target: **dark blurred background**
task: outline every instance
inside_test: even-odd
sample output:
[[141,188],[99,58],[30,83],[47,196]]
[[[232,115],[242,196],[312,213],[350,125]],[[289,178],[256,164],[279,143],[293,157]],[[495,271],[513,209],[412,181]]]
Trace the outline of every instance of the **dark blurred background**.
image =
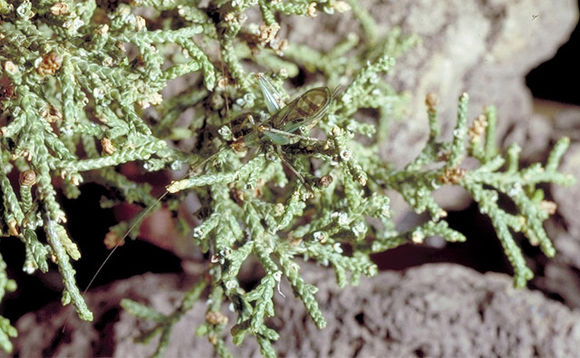
[[569,104],[580,105],[580,27],[578,24],[572,33],[568,42],[563,45],[552,59],[543,63],[529,73],[526,77],[526,83],[533,95],[537,98],[560,102]]

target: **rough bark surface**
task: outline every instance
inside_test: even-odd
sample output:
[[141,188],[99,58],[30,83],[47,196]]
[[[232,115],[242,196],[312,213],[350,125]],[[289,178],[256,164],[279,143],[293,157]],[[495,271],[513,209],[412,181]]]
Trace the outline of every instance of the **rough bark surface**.
[[[270,325],[280,331],[281,339],[275,344],[279,355],[285,357],[301,357],[438,356],[442,357],[475,356],[506,356],[515,357],[534,356],[565,357],[574,356],[580,343],[580,314],[533,291],[513,289],[511,277],[492,273],[484,275],[458,265],[434,264],[410,269],[404,273],[384,272],[371,279],[364,279],[357,288],[338,289],[331,272],[310,265],[304,268],[306,279],[320,288],[317,297],[328,321],[328,327],[320,332],[312,323],[298,300],[293,298],[288,285],[280,287],[286,298],[276,294],[276,318]],[[141,330],[151,326],[119,310],[117,306],[120,299],[127,296],[149,304],[160,311],[168,313],[179,301],[185,281],[174,275],[147,274],[117,283],[89,294],[88,300],[96,315],[95,323],[82,323],[54,305],[22,317],[17,324],[20,334],[16,344],[16,355],[23,357],[54,355],[58,357],[85,356],[144,357],[153,354],[156,340],[145,346],[133,342]],[[206,306],[203,301],[197,304],[174,329],[166,357],[213,356],[213,351],[206,339],[193,336],[195,329],[204,319]],[[241,347],[230,346],[237,357],[258,357],[259,352],[253,338],[248,338]],[[63,335],[60,328],[67,317],[71,317]],[[229,330],[233,318],[225,306],[222,311],[230,316]]]

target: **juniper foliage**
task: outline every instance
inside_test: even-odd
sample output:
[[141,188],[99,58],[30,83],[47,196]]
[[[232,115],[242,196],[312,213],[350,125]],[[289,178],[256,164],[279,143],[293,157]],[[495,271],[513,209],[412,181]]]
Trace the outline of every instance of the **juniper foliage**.
[[[63,304],[72,303],[83,320],[93,319],[76,284],[71,260],[79,260],[80,252],[66,230],[66,216],[56,196],[59,190],[68,198],[78,197],[80,183],[90,180],[111,188],[117,194],[102,203],[111,207],[122,201],[150,208],[164,205],[173,211],[179,223],[187,222],[178,205],[194,192],[206,214],[198,227],[177,226],[190,231],[195,242],[210,258],[206,278],[193,287],[173,314],[164,315],[136,302],[125,300],[122,306],[135,315],[158,323],[144,338],[162,337],[156,354],[161,356],[170,339],[171,327],[206,292],[209,304],[206,321],[196,333],[207,336],[220,356],[228,356],[223,331],[228,321],[220,311],[224,302],[232,303],[238,318],[230,332],[238,345],[248,335],[255,336],[265,356],[275,356],[272,344],[279,335],[265,324],[275,313],[273,299],[281,280],[287,280],[317,326],[322,329],[326,323],[316,299],[316,287],[302,280],[299,262],[308,259],[333,268],[339,285],[356,284],[361,277],[375,275],[378,269],[368,256],[409,242],[418,243],[435,234],[451,241],[463,241],[466,237],[446,225],[445,212],[431,195],[443,184],[463,186],[492,222],[514,269],[514,284],[521,288],[532,276],[513,235],[520,232],[551,257],[555,251],[541,224],[553,211],[553,205],[543,199],[542,183],[569,184],[573,179],[556,170],[569,141],[565,137],[556,144],[545,166],[519,167],[517,145],[500,154],[494,143],[495,113],[492,107],[469,126],[466,116],[468,96],[460,96],[457,123],[451,141],[441,141],[435,97],[427,97],[430,134],[423,151],[402,170],[393,169],[378,156],[379,145],[387,139],[388,123],[401,116],[407,98],[390,87],[381,77],[393,68],[396,58],[419,41],[395,28],[381,38],[372,19],[357,1],[317,0],[313,1],[213,0],[204,2],[177,0],[94,1],[0,0],[0,144],[1,236],[20,239],[26,246],[25,272],[49,271],[49,260],[57,265],[64,283]],[[328,88],[345,87],[333,100],[317,125],[317,140],[303,140],[311,134],[304,128],[284,146],[262,140],[249,146],[243,155],[229,146],[232,120],[247,112],[266,125],[274,104],[263,96],[254,71],[270,73],[274,89],[284,96],[283,81],[298,76],[300,70],[318,74]],[[280,21],[291,15],[315,17],[319,12],[329,14],[351,10],[360,21],[360,35],[350,33],[326,53],[279,38]],[[114,169],[128,162],[139,162],[146,171],[189,168],[192,175],[172,183],[162,201],[152,196],[149,185],[132,181]],[[415,212],[429,214],[429,221],[406,232],[398,232],[392,221],[387,189],[399,192]],[[239,286],[238,277],[242,264],[253,256],[266,272],[258,285],[248,293]],[[106,241],[116,247],[127,235],[135,239],[143,214],[112,227]],[[0,345],[9,352],[16,331],[5,318],[0,318]],[[173,95],[161,95],[170,80],[187,77],[190,85]],[[377,109],[380,115],[376,123],[360,122],[354,115],[367,108]],[[0,259],[0,298],[16,284],[6,277],[4,262]],[[498,194],[510,195],[518,210],[511,214],[498,205]],[[464,170],[461,163],[468,156],[480,161],[478,169]],[[195,141],[195,150],[183,151],[180,142]],[[292,90],[295,99],[314,84]],[[194,110],[194,117],[183,121],[183,111]],[[247,22],[247,14],[258,15],[253,23]]]

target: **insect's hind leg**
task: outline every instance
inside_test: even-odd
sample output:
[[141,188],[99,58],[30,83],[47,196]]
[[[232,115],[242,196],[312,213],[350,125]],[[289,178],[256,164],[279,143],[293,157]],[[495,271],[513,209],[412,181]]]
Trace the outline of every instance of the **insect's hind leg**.
[[294,141],[302,140],[312,142],[324,142],[325,140],[310,137],[288,132],[281,130],[262,125],[258,127],[259,132],[260,132],[267,136],[272,141],[276,144],[281,145],[286,145],[292,143],[294,139]]
[[310,191],[312,192],[313,190],[312,186],[306,181],[303,175],[298,172],[290,162],[286,158],[282,151],[280,146],[276,146],[276,153],[279,157],[284,165],[293,173],[304,186],[306,188]]

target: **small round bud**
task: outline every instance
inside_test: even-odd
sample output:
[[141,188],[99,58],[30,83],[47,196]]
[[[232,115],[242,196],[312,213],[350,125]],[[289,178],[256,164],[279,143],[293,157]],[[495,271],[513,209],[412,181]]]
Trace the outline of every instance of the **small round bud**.
[[193,233],[192,235],[194,239],[198,239],[202,237],[203,233],[203,230],[199,227],[195,227],[197,228],[194,228]]
[[109,155],[112,155],[116,150],[116,148],[110,139],[106,137],[105,137],[101,139],[101,144],[103,152]]
[[315,2],[311,2],[308,7],[307,11],[306,12],[308,16],[312,17],[316,17],[317,15],[316,3]]
[[347,161],[349,161],[351,159],[352,153],[348,150],[344,149],[339,153],[342,160]]
[[226,325],[228,322],[228,317],[218,311],[208,311],[205,317],[207,323],[214,325]]
[[322,177],[321,177],[319,181],[319,184],[323,187],[328,187],[333,181],[333,177],[330,175],[326,175]]
[[275,23],[271,25],[260,25],[259,30],[258,40],[263,46],[272,41],[276,36],[280,28],[280,26],[276,23]]
[[8,73],[13,75],[18,73],[19,71],[18,67],[14,62],[10,61],[5,61],[4,66],[4,70]]
[[274,207],[274,216],[280,216],[285,213],[285,208],[284,204],[280,203],[277,203]]
[[22,172],[21,172],[19,177],[19,181],[20,185],[27,186],[31,186],[37,183],[37,177],[36,173],[32,170],[26,170]]
[[217,84],[218,88],[223,89],[225,89],[228,85],[233,84],[233,80],[232,82],[228,77],[224,76],[223,76],[218,79]]
[[323,244],[327,242],[329,237],[327,233],[319,231],[313,233],[313,239]]
[[458,184],[465,176],[467,171],[463,168],[446,168],[443,174],[439,177],[439,181],[444,184]]
[[50,123],[54,123],[63,119],[63,116],[61,112],[55,107],[51,105],[47,105],[42,108],[40,113],[41,117],[45,119]]
[[109,25],[107,24],[102,24],[101,26],[100,24],[96,30],[96,33],[102,36],[107,35],[109,31]]
[[467,133],[469,138],[472,143],[478,143],[481,141],[486,129],[488,125],[487,118],[484,114],[480,114],[474,121],[471,127],[469,128]]
[[139,31],[144,30],[142,29],[146,28],[146,20],[142,17],[137,15],[136,17],[135,15],[135,20],[136,30]]
[[349,224],[350,220],[347,213],[343,212],[340,212],[338,216],[338,224],[341,226],[346,226]]
[[107,249],[112,249],[116,247],[124,245],[125,241],[117,235],[118,234],[112,231],[109,231],[105,236],[104,243]]
[[235,14],[230,12],[231,13],[226,13],[224,17],[224,21],[228,23],[231,23],[235,21],[236,19],[236,18]]
[[557,203],[553,202],[554,201],[542,200],[539,205],[540,210],[541,209],[550,215],[552,215],[556,213],[557,209]]
[[411,237],[411,241],[416,244],[421,244],[424,242],[425,238],[424,234],[420,231],[416,231],[412,233]]
[[53,75],[61,68],[63,59],[61,55],[53,51],[41,57],[42,59],[36,68],[37,73],[42,76]]
[[336,9],[339,13],[343,13],[351,10],[351,7],[347,2],[343,1],[336,1],[334,5],[334,9]]
[[69,13],[69,8],[68,4],[60,2],[59,3],[55,3],[50,9],[51,13],[55,16],[60,16],[65,15]]
[[226,124],[218,129],[218,133],[224,140],[229,141],[233,140],[233,134],[230,128]]
[[432,93],[428,93],[425,101],[427,108],[430,111],[434,111],[436,108],[438,104],[439,100],[436,94]]
[[368,227],[364,221],[358,221],[351,226],[351,230],[355,236],[360,238],[361,237],[367,233]]
[[233,279],[232,280],[228,280],[225,284],[226,289],[231,290],[237,288],[239,285],[237,280]]
[[8,224],[9,234],[13,236],[19,236],[20,234],[18,228],[18,224],[15,219],[11,219],[7,224]]

